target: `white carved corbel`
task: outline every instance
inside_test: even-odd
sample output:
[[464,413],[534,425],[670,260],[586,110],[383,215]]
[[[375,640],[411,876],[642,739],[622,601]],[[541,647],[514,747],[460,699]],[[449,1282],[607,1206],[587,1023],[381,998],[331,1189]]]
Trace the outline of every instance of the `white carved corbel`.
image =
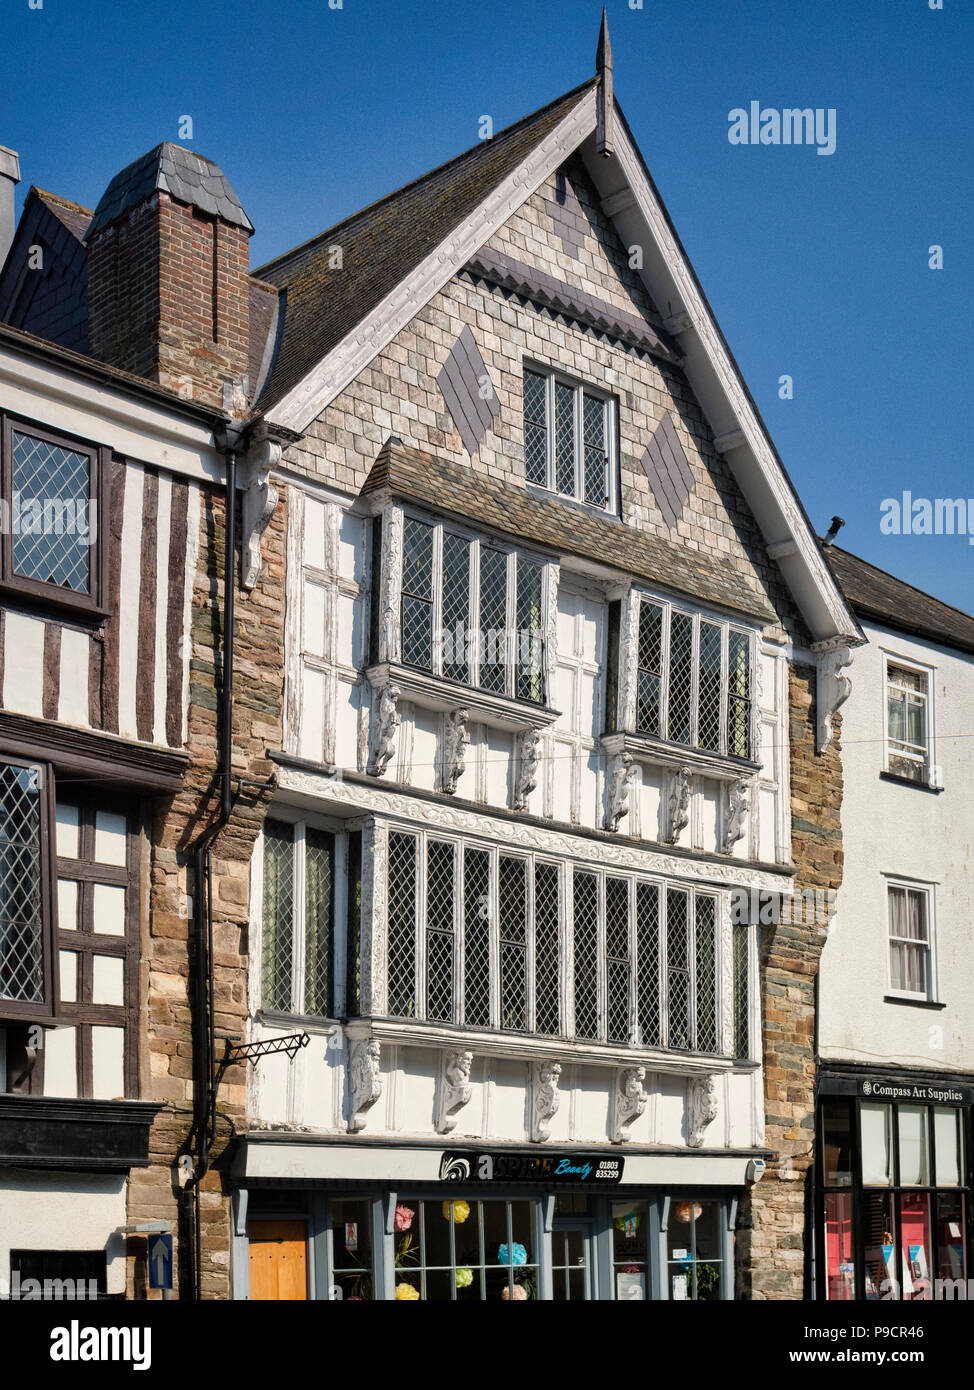
[[629,814],[632,786],[636,771],[632,755],[624,751],[610,756],[608,768],[608,804],[603,824],[605,829],[614,832],[618,830],[620,821]]
[[520,737],[520,744],[517,779],[512,809],[523,812],[527,807],[529,799],[537,784],[540,755],[540,734],[535,730],[528,730]]
[[830,745],[833,731],[832,721],[836,713],[848,698],[851,691],[851,678],[842,672],[853,662],[853,652],[850,646],[841,639],[833,639],[827,642],[813,644],[812,649],[816,656],[816,702],[817,712],[816,751],[823,754]]
[[689,803],[692,773],[689,767],[681,767],[672,774],[668,804],[668,821],[667,832],[664,838],[664,843],[675,844],[681,832],[689,824]]
[[390,684],[383,687],[378,694],[378,702],[373,729],[372,756],[367,770],[371,776],[381,777],[385,772],[394,753],[395,737],[401,722],[398,706],[401,692],[398,686]]
[[550,1132],[550,1123],[560,1106],[560,1098],[557,1087],[561,1071],[561,1064],[553,1061],[531,1063],[531,1142],[543,1142],[548,1139]]
[[437,1133],[448,1133],[454,1129],[459,1111],[469,1103],[472,1093],[470,1081],[473,1053],[468,1050],[453,1050],[442,1053],[435,1105],[434,1123]]
[[443,748],[441,790],[451,795],[455,794],[458,783],[465,767],[464,758],[469,742],[468,726],[469,710],[464,707],[447,714],[444,719],[443,734]]
[[642,1116],[646,1108],[648,1097],[645,1087],[646,1067],[638,1066],[624,1069],[617,1073],[613,1111],[612,1142],[617,1143],[626,1142],[631,1136],[629,1132],[631,1126],[636,1119]]
[[744,836],[746,816],[749,808],[749,798],[750,786],[749,779],[740,778],[726,785],[726,799],[723,840],[721,848],[723,853],[729,853],[734,845]]
[[712,1074],[689,1078],[687,1092],[687,1119],[688,1143],[690,1147],[697,1148],[703,1146],[705,1131],[717,1116],[716,1077]]
[[242,507],[241,587],[249,591],[256,586],[261,566],[261,541],[279,500],[279,493],[270,480],[270,473],[280,462],[282,451],[280,444],[268,439],[263,439],[253,444],[243,460],[244,482]]
[[380,1071],[380,1043],[371,1037],[350,1042],[348,1070],[349,1080],[349,1115],[348,1126],[349,1132],[356,1133],[364,1129],[368,1112],[381,1096],[382,1085]]

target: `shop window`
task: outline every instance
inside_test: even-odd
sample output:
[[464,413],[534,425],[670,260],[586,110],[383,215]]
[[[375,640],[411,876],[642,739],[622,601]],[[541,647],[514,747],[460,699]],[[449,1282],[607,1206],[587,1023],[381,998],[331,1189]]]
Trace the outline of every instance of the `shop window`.
[[894,1238],[893,1197],[889,1192],[864,1192],[861,1205],[863,1229],[865,1297],[871,1301],[894,1296],[898,1287]]
[[855,1299],[852,1193],[828,1193],[825,1200],[826,1280],[826,1299],[833,1301],[848,1301]]
[[263,904],[261,928],[261,958],[262,1004],[265,1009],[308,1016],[329,1016],[332,1012],[333,979],[332,922],[333,915],[334,835],[301,823],[294,824],[268,819],[263,828]]
[[539,560],[454,531],[440,524],[409,516],[404,519],[401,582],[401,650],[402,664],[497,694],[543,704],[544,568]]
[[928,1133],[928,1109],[924,1106],[913,1106],[899,1105],[897,1109],[899,1155],[899,1186],[926,1186],[930,1184],[929,1144]]
[[343,1301],[372,1301],[375,1296],[373,1247],[371,1227],[371,1202],[361,1200],[334,1200],[330,1202],[330,1222],[332,1237],[332,1266],[334,1286],[332,1296]]
[[643,597],[639,604],[637,655],[636,730],[651,736],[705,751],[747,759],[752,756],[753,661],[751,632],[677,608],[665,601]]
[[890,986],[893,995],[927,1000],[933,997],[931,894],[930,889],[890,883],[888,887],[889,911]]
[[87,1300],[114,1301],[122,1299],[124,1295],[108,1295],[106,1291],[107,1264],[105,1251],[62,1251],[21,1249],[10,1251],[10,1296],[12,1300],[35,1299],[59,1301]]
[[824,1181],[827,1187],[849,1186],[852,1181],[852,1133],[849,1102],[844,1100],[824,1100],[821,1109],[821,1123]]
[[967,1297],[966,1218],[966,1199],[961,1193],[938,1193],[936,1199],[936,1219],[935,1236],[938,1280],[951,1282],[949,1286],[942,1284],[935,1289],[939,1298]]
[[528,482],[603,510],[618,510],[615,453],[615,401],[553,373],[536,368],[525,368],[523,376],[525,473]]
[[965,1164],[964,1159],[964,1136],[961,1110],[937,1107],[933,1109],[934,1139],[936,1158],[936,1186],[941,1187],[954,1187],[964,1185]]
[[535,1244],[535,1203],[527,1201],[420,1201],[404,1196],[396,1208],[394,1248],[395,1298],[400,1301],[524,1301],[538,1298],[538,1265]]
[[860,1112],[862,1158],[862,1181],[865,1186],[890,1186],[893,1179],[891,1131],[891,1106],[879,1104],[862,1104]]
[[648,1277],[648,1208],[644,1202],[615,1202],[611,1207],[612,1221],[614,1296],[618,1301],[643,1300],[649,1298]]
[[719,1301],[722,1296],[721,1208],[718,1202],[675,1199],[671,1200],[666,1240],[667,1250],[667,1275],[670,1299],[677,1301]]
[[930,1215],[930,1195],[925,1193],[902,1193],[899,1200],[899,1214],[902,1276],[902,1299],[908,1301],[930,1299],[932,1291],[931,1271],[932,1266]]

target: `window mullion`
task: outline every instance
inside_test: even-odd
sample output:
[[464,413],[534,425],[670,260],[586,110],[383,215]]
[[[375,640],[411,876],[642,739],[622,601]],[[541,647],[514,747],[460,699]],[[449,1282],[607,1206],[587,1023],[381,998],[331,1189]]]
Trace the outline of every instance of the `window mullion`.
[[669,1003],[669,983],[668,906],[669,900],[666,882],[660,882],[658,899],[659,945],[659,1007],[660,1031],[664,1047],[670,1047],[668,1007]]
[[425,1020],[427,992],[426,971],[427,951],[426,947],[427,895],[427,834],[423,832],[417,836],[416,851],[415,936],[415,1005],[417,1018]]
[[454,947],[454,1018],[458,1024],[464,1019],[465,997],[464,993],[465,971],[465,920],[464,905],[466,900],[465,885],[465,846],[463,842],[458,842],[456,848],[455,872],[454,919],[455,942]]
[[505,603],[506,627],[504,638],[504,650],[506,666],[505,675],[505,692],[510,698],[516,694],[516,676],[517,644],[516,625],[517,555],[512,551],[507,554],[507,569]]
[[292,949],[291,972],[291,1008],[296,1013],[304,1013],[305,953],[306,902],[306,880],[305,823],[299,822],[294,826],[293,858]]
[[699,728],[700,655],[700,614],[694,614],[692,620],[691,664],[690,719],[690,747],[700,747]]
[[720,690],[719,735],[719,748],[721,753],[727,754],[729,749],[728,715],[730,670],[729,665],[729,630],[726,624],[721,624],[721,667]]
[[575,461],[575,499],[585,501],[584,462],[583,389],[579,386],[574,388],[573,398],[574,457]]
[[442,675],[443,662],[442,657],[443,563],[443,525],[435,525],[433,532],[433,541],[431,571],[431,586],[432,606],[431,613],[432,655],[431,666],[434,674]]
[[533,1034],[536,1030],[535,984],[536,966],[535,921],[535,860],[533,855],[527,858],[526,869],[525,968],[525,1014],[527,1031]]
[[597,1015],[597,1036],[600,1041],[606,1040],[608,1031],[607,1022],[608,1009],[607,994],[607,907],[606,876],[604,871],[597,874],[597,940],[596,963]]
[[636,985],[637,957],[636,916],[637,907],[635,878],[629,878],[628,883],[628,915],[629,983],[629,1014],[628,1037],[630,1045],[635,1045],[638,1024],[637,1017],[637,992]]
[[474,634],[473,643],[468,642],[469,654],[469,675],[472,686],[480,686],[480,671],[482,656],[482,637],[480,619],[480,560],[481,544],[479,539],[473,539],[470,548],[471,578],[469,600],[469,612],[470,632]]
[[560,866],[560,871],[563,875],[564,891],[562,897],[562,941],[564,962],[562,980],[563,993],[562,1004],[562,1023],[564,1036],[575,1037],[574,1004],[574,870],[570,862]]
[[553,374],[549,372],[545,378],[545,402],[546,416],[547,484],[550,490],[557,491],[555,452],[555,380]]
[[493,846],[490,851],[489,902],[490,906],[489,933],[490,1026],[499,1030],[501,1017],[500,982],[499,867],[499,850]]
[[660,716],[659,733],[664,740],[669,738],[669,705],[670,633],[672,608],[669,603],[663,603],[662,610],[660,636],[661,643],[660,660]]

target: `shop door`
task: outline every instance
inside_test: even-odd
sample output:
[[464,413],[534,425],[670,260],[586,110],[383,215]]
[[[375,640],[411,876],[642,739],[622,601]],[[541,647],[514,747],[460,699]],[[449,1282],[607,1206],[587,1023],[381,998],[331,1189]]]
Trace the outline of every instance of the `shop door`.
[[593,1253],[593,1237],[591,1223],[581,1223],[555,1222],[552,1232],[552,1256],[553,1300],[558,1301],[581,1301],[592,1300],[597,1297]]
[[307,1270],[307,1235],[305,1222],[301,1220],[262,1220],[249,1223],[250,1297],[251,1301],[279,1301],[308,1300]]

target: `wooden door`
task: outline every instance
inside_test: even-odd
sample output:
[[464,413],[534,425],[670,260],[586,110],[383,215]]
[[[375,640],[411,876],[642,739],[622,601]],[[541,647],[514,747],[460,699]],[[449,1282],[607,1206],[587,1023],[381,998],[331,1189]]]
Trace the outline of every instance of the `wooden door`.
[[250,1299],[267,1301],[308,1300],[307,1262],[307,1234],[305,1221],[300,1220],[260,1220],[249,1223]]

